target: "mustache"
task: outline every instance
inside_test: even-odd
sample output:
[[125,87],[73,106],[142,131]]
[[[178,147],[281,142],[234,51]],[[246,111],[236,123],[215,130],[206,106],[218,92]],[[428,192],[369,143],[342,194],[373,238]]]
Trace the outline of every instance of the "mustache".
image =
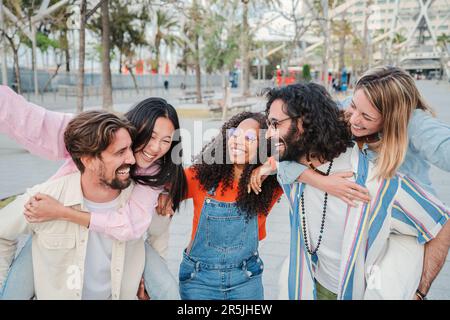
[[126,169],[130,169],[131,171],[131,165],[126,165],[128,164],[120,166],[117,170],[116,168],[116,172]]

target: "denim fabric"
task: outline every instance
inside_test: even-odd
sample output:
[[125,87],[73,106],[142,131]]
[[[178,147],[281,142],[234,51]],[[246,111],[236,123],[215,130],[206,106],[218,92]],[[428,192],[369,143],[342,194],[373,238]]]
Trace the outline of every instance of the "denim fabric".
[[[28,300],[33,298],[34,294],[34,285],[32,255],[32,239],[30,237],[13,262],[4,285],[0,292],[0,300]],[[146,261],[144,275],[145,286],[149,295],[152,300],[179,300],[180,298],[178,285],[175,279],[170,272],[164,259],[145,241]]]
[[145,263],[144,276],[145,286],[149,295],[152,300],[180,300],[179,287],[174,277],[169,270],[166,262],[146,240],[145,245],[146,262]]
[[34,282],[32,256],[32,239],[30,235],[24,246],[13,261],[9,272],[3,287],[0,290],[0,300],[31,300],[34,296]]
[[246,221],[246,215],[239,210],[235,203],[220,202],[207,196],[203,205],[199,223],[190,253],[184,252],[179,273],[180,294],[182,299],[191,300],[259,300],[264,298],[262,282],[263,263],[258,254],[258,232],[257,217],[253,216]]

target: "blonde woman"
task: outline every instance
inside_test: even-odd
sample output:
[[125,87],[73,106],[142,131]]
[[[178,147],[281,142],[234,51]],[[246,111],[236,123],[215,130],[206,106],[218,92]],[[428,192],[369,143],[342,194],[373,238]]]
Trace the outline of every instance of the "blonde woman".
[[[356,84],[354,94],[346,109],[349,125],[355,141],[375,165],[377,176],[383,178],[391,178],[397,171],[405,174],[430,193],[435,194],[429,176],[430,164],[434,165],[445,171],[450,171],[450,126],[436,119],[432,111],[419,92],[412,77],[405,71],[396,67],[377,67],[366,72]],[[311,185],[341,199],[353,206],[355,200],[369,201],[366,190],[346,179],[352,176],[353,172],[336,173],[327,177],[319,174],[295,162],[280,162],[277,166],[279,180],[286,185],[298,181]],[[425,261],[417,295],[420,299],[427,294],[432,281],[444,264],[446,255],[440,249],[441,239],[433,240],[425,246],[424,260],[416,261],[420,254],[414,254],[414,244],[407,239],[399,239],[390,243],[391,249],[395,246],[411,252],[411,260],[398,261],[393,257],[384,260],[393,268],[421,263]],[[271,167],[268,163],[254,171],[250,186],[256,193],[265,177],[271,171]],[[383,279],[381,281],[400,281],[405,285],[410,279]],[[370,298],[388,298],[390,297],[374,296]],[[391,297],[396,297],[394,292]]]

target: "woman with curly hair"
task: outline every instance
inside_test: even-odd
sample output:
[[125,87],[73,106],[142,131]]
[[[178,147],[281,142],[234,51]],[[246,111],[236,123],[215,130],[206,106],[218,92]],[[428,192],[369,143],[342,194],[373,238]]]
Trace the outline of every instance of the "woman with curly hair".
[[225,300],[248,299],[256,300],[264,298],[262,282],[263,263],[258,253],[258,242],[266,236],[265,225],[266,217],[274,204],[282,194],[275,177],[269,177],[258,195],[248,192],[247,187],[251,171],[266,160],[266,155],[260,155],[267,145],[261,130],[266,128],[265,118],[262,114],[243,112],[233,117],[222,126],[220,134],[211,141],[194,160],[193,165],[185,170],[188,183],[188,198],[193,198],[194,214],[191,241],[184,252],[179,273],[180,294],[182,299],[201,299]]

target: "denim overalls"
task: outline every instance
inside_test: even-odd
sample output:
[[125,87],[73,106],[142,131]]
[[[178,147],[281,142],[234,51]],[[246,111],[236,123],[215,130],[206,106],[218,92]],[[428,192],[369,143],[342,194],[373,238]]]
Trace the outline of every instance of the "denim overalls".
[[253,216],[246,222],[246,214],[241,212],[234,202],[221,202],[211,198],[215,193],[213,188],[208,194],[204,201],[195,237],[189,254],[184,250],[179,273],[180,294],[182,299],[215,300],[262,300],[264,296],[262,281],[263,263],[258,254],[258,231],[257,216]]

